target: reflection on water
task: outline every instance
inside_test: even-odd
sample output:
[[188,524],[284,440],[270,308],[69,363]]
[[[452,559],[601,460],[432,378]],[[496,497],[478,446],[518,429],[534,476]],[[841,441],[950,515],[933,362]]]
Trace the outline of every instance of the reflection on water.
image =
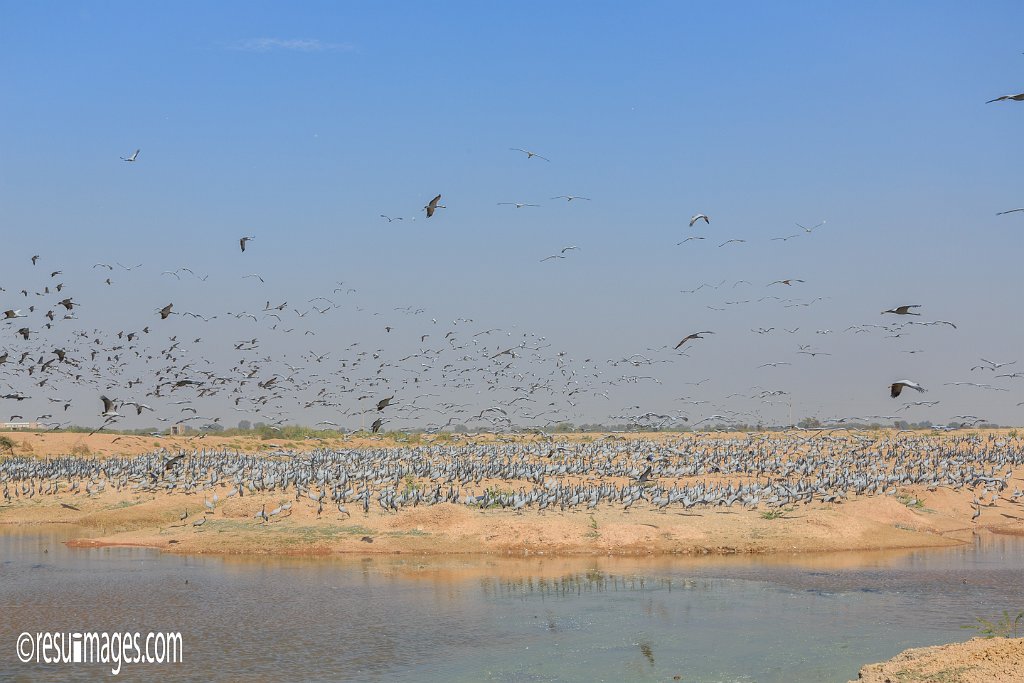
[[623,680],[744,681],[848,681],[863,663],[887,659],[904,648],[963,639],[972,634],[959,628],[975,618],[1023,608],[1020,586],[1024,585],[1024,538],[989,536],[970,547],[935,550],[778,557],[516,559],[411,557],[247,558],[161,555],[155,551],[129,548],[67,549],[62,543],[70,528],[0,529],[0,680],[91,680],[110,673],[95,665],[23,665],[16,659],[15,640],[21,631],[182,631],[186,662],[175,665],[124,665],[118,680],[212,680],[619,681]]

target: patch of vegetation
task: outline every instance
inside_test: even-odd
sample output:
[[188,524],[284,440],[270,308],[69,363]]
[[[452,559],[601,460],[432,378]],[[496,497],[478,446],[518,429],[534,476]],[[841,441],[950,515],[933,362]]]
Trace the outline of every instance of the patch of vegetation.
[[511,488],[507,489],[503,489],[496,485],[486,488],[484,493],[485,499],[485,503],[480,503],[480,508],[489,509],[500,507],[500,503],[496,500],[501,496],[512,496],[516,493]]
[[895,683],[910,683],[924,681],[931,683],[955,683],[964,679],[962,677],[965,672],[970,671],[973,667],[965,665],[944,669],[934,673],[924,674],[920,666],[901,669],[895,672],[891,680]]
[[71,447],[70,452],[71,455],[81,457],[88,457],[92,455],[92,452],[89,446],[83,442],[77,442]]
[[600,533],[598,531],[598,524],[592,513],[589,520],[590,530],[585,533],[585,537],[595,539],[600,537]]
[[410,473],[405,476],[404,481],[404,485],[403,494],[412,494],[416,492],[420,489],[420,485],[416,481],[415,476]]
[[300,534],[305,542],[313,542],[333,538],[340,535],[351,535],[356,534],[363,535],[372,534],[373,532],[360,526],[343,526],[331,524],[325,525],[305,526],[295,530]]
[[15,445],[13,441],[8,437],[4,436],[0,436],[0,451],[8,451],[10,455],[13,455],[13,450]]
[[1018,638],[1018,633],[1021,629],[1021,623],[1024,618],[1024,611],[1012,616],[1009,611],[1003,609],[1002,616],[995,621],[986,619],[979,617],[975,619],[976,623],[961,626],[961,628],[976,630],[982,638],[987,638],[999,637],[1012,638]]
[[919,498],[906,495],[901,495],[897,498],[899,502],[911,509],[924,509],[924,502]]
[[411,529],[413,530],[388,532],[384,535],[391,537],[421,537],[430,536],[430,533],[417,529]]
[[763,512],[761,514],[761,519],[771,520],[781,518],[788,512],[793,512],[795,508],[791,507],[779,508]]

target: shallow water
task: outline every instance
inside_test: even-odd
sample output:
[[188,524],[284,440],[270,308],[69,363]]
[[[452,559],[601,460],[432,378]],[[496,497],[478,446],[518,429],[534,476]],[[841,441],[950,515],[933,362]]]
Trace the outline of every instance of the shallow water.
[[689,681],[844,681],[855,679],[861,664],[887,659],[906,648],[966,639],[974,633],[960,628],[978,617],[994,617],[1004,609],[1024,610],[1024,538],[988,536],[969,546],[950,549],[767,557],[516,559],[391,556],[307,558],[236,558],[164,555],[152,550],[124,548],[69,549],[61,542],[75,531],[66,527],[0,528],[0,680],[91,680],[111,676],[108,666],[96,664],[21,664],[14,645],[21,631],[181,631],[185,658],[180,664],[123,664],[118,680],[160,680],[561,681]]

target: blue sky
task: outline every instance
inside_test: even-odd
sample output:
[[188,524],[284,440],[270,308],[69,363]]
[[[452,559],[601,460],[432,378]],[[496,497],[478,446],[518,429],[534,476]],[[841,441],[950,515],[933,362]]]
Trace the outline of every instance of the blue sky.
[[[786,389],[801,415],[892,414],[886,384],[906,376],[927,386],[937,407],[905,415],[942,421],[965,412],[1005,423],[1020,423],[1021,380],[999,380],[1007,393],[942,385],[956,381],[993,382],[992,373],[969,370],[979,359],[1015,360],[1023,336],[1015,311],[1023,214],[994,215],[1024,204],[1019,166],[1024,103],[984,101],[1024,89],[1021,3],[712,3],[442,3],[175,3],[0,3],[0,73],[4,124],[0,129],[0,215],[6,238],[2,309],[22,304],[9,296],[34,277],[31,254],[77,278],[82,323],[103,329],[151,323],[152,310],[170,301],[209,313],[254,309],[268,300],[307,300],[344,282],[355,289],[349,310],[318,320],[318,343],[390,344],[383,328],[410,305],[446,322],[463,315],[483,327],[505,326],[543,336],[563,357],[600,363],[638,353],[670,361],[639,370],[663,383],[599,385],[625,373],[609,365],[588,398],[558,409],[574,421],[605,420],[633,405],[664,413],[682,410],[696,419],[716,408],[777,417],[780,409],[748,398],[761,387]],[[887,322],[878,312],[906,302],[924,305],[922,320],[949,319],[959,327],[916,327],[891,340],[878,331],[844,332],[849,326]],[[145,264],[106,287],[91,266],[97,261]],[[248,330],[198,329],[213,355]],[[679,356],[661,348],[704,328],[717,333]],[[203,286],[159,274],[182,266],[213,275]],[[312,341],[282,337],[276,353],[300,354]],[[439,192],[447,208],[428,221],[419,208]],[[805,308],[756,299],[767,295],[819,301]],[[411,347],[428,328],[418,319],[405,326]],[[824,221],[822,229],[784,242],[772,239]],[[788,277],[807,280],[781,293],[766,283]],[[676,399],[698,393],[710,404],[683,408]],[[725,279],[725,287],[686,295],[681,291]],[[711,226],[686,226],[698,211],[711,215]],[[244,256],[236,248],[240,235],[257,236]],[[752,333],[772,326],[800,327],[797,333]],[[552,160],[529,159],[509,147],[532,149]],[[796,356],[801,343],[832,356]],[[761,362],[791,361],[772,376]],[[83,398],[79,422],[92,415],[91,399]],[[551,200],[560,193],[582,195],[592,201]],[[539,262],[569,245],[568,258]],[[497,202],[541,203],[516,210]],[[53,344],[72,329],[48,331]],[[262,289],[241,274],[261,273]],[[134,165],[118,160],[141,148]],[[712,377],[697,390],[684,382]],[[0,343],[18,345],[5,328]]]

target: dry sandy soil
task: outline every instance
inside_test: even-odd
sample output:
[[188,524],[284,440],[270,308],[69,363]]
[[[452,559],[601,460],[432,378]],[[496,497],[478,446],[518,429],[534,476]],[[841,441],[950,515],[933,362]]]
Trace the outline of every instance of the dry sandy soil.
[[859,672],[859,681],[866,683],[1017,683],[1024,680],[1024,638],[1009,639],[1003,638],[982,639],[976,638],[966,642],[907,650],[887,662],[867,665]]
[[[310,500],[282,492],[226,498],[227,485],[223,489],[190,495],[107,490],[90,498],[82,493],[22,498],[0,508],[0,524],[68,523],[91,531],[72,543],[80,545],[138,545],[185,553],[269,554],[386,553],[478,553],[519,556],[538,555],[658,555],[722,553],[794,553],[946,546],[965,542],[981,530],[1024,535],[1024,505],[1003,500],[983,510],[978,523],[972,522],[971,491],[904,489],[921,503],[909,507],[893,496],[852,497],[840,504],[817,503],[787,508],[778,518],[765,518],[766,511],[726,508],[657,511],[636,506],[628,511],[604,505],[592,512],[581,510],[515,511],[442,504],[387,513],[372,505],[368,515],[352,503],[349,517],[330,507],[318,518]],[[109,434],[9,433],[18,445],[16,453],[37,456],[73,452],[107,455],[150,452],[157,445],[168,449],[204,447],[259,452],[276,448],[309,449],[309,441],[264,441],[257,438],[227,438],[117,437]],[[359,440],[351,438],[323,444],[350,448],[399,445],[380,436]],[[293,508],[264,525],[253,518],[265,504],[267,512],[290,501]],[[220,498],[213,513],[205,513],[204,500],[217,492]],[[501,483],[484,480],[479,490]],[[192,523],[204,516],[207,520],[198,528]],[[1018,477],[1010,485],[1019,488],[1024,482]]]
[[[482,510],[449,503],[386,514],[374,505],[366,516],[355,504],[349,517],[332,508],[318,518],[310,500],[282,492],[226,498],[226,489],[190,495],[107,490],[98,495],[68,494],[22,498],[0,507],[0,524],[20,525],[66,523],[84,531],[72,546],[126,545],[151,547],[178,553],[263,554],[291,555],[348,553],[405,556],[427,564],[440,555],[527,557],[546,556],[555,568],[563,557],[581,555],[630,558],[714,554],[773,554],[781,561],[797,557],[835,567],[863,562],[863,553],[813,555],[821,551],[870,550],[957,545],[985,533],[1024,534],[1024,506],[1004,500],[983,509],[980,519],[972,522],[971,490],[905,488],[902,492],[921,501],[909,506],[892,496],[852,497],[840,504],[817,503],[788,508],[779,517],[765,518],[765,510],[727,509],[657,510],[600,506],[596,511]],[[860,680],[899,683],[1024,681],[1024,640],[977,639],[964,643],[906,651],[888,662],[863,667]],[[266,441],[256,438],[119,437],[110,435],[7,433],[16,443],[17,455],[77,454],[98,456],[139,454],[156,449],[225,448],[247,452],[264,452],[279,449],[307,450],[318,445],[345,448],[404,446],[389,437],[352,438],[323,441]],[[268,511],[290,501],[293,509],[266,524],[253,518],[264,505]],[[204,498],[220,495],[214,513],[204,512]],[[502,437],[483,436],[460,441],[484,442]],[[1024,483],[1019,472],[1010,485],[1019,489]],[[483,481],[479,491],[497,482]],[[198,528],[192,522],[206,518]]]

